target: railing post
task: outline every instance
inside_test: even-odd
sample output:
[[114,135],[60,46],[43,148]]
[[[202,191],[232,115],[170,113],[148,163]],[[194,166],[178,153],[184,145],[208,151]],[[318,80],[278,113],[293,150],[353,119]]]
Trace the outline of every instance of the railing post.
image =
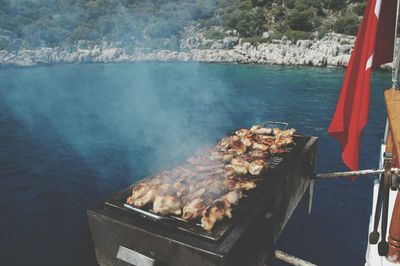
[[398,191],[392,215],[390,227],[389,231],[388,244],[388,252],[387,259],[392,262],[399,263],[400,263],[400,192]]

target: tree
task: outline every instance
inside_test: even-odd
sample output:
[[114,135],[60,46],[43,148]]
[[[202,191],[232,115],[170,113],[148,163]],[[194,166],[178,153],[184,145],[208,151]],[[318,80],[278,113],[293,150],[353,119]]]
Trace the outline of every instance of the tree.
[[294,11],[290,13],[287,19],[287,23],[291,30],[308,31],[306,32],[313,31],[314,27],[312,19],[313,18],[309,11],[302,11],[294,10]]
[[346,7],[347,3],[346,4],[346,0],[324,0],[323,3],[323,4],[326,9],[339,10],[340,10]]
[[349,13],[347,13],[343,16],[342,16],[334,23],[333,28],[335,32],[351,35],[356,35],[357,33],[359,21],[358,22],[358,17],[353,14]]

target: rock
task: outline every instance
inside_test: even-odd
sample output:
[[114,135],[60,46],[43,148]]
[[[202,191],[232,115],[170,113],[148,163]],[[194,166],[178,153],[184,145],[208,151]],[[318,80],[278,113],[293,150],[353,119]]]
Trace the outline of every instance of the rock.
[[285,36],[283,36],[280,41],[280,44],[286,45],[286,44],[288,40],[289,39]]
[[231,37],[224,37],[223,42],[223,48],[226,49],[231,49],[236,46],[239,42],[239,37],[235,36]]
[[241,45],[242,50],[246,52],[251,48],[249,47],[252,47],[251,43],[249,42],[243,42]]
[[[225,37],[220,40],[208,40],[203,36],[199,27],[194,27],[184,32],[187,34],[181,38],[180,52],[164,50],[154,51],[144,48],[138,48],[132,49],[124,48],[123,44],[116,42],[106,42],[95,45],[85,41],[81,41],[76,45],[63,48],[58,47],[52,48],[40,48],[33,50],[10,51],[0,50],[0,64],[4,65],[27,66],[42,64],[71,63],[131,62],[148,61],[191,61],[221,63],[247,63],[270,64],[295,65],[334,66],[342,67],[347,65],[355,39],[354,37],[337,34],[328,34],[321,40],[299,40],[293,43],[285,37],[280,40],[264,43],[254,46],[248,42],[240,43],[237,30],[229,30],[224,32]],[[383,66],[387,69],[391,64]],[[209,46],[211,49],[202,49]]]
[[270,32],[263,32],[262,37],[263,38],[269,38],[270,36]]

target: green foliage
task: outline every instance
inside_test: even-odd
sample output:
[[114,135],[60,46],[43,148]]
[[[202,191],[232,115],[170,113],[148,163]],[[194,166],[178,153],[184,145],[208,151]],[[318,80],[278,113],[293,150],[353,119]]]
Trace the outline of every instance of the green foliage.
[[347,4],[346,1],[347,0],[323,0],[323,4],[325,8],[333,10],[340,10],[345,8]]
[[284,1],[283,1],[285,6],[290,9],[293,9],[295,6],[295,0],[286,0]]
[[270,39],[273,40],[279,40],[283,38],[283,36],[286,36],[286,34],[280,31],[275,31],[275,33],[274,31],[272,35],[271,33]]
[[0,40],[0,50],[8,50],[8,51],[12,50],[12,44],[9,40],[1,39]]
[[339,43],[342,45],[350,45],[351,43],[347,40],[343,40]]
[[285,11],[287,10],[281,6],[273,6],[271,9],[270,13],[271,13],[273,17],[275,22],[282,22],[285,18],[286,14]]
[[211,48],[211,44],[209,43],[205,44],[201,44],[198,48],[200,50],[206,50]]
[[330,28],[326,26],[323,26],[319,28],[317,37],[319,38],[317,39],[322,39],[330,30]]
[[336,22],[334,23],[333,28],[336,32],[351,35],[356,35],[357,33],[359,21],[358,23],[358,17],[353,14],[349,13],[348,13],[338,18]]
[[366,6],[366,2],[362,3],[358,3],[353,6],[352,10],[356,15],[361,16],[365,13],[364,12]]
[[218,30],[213,29],[209,29],[207,30],[203,33],[203,36],[208,39],[215,40],[216,40],[224,38],[224,33]]
[[257,46],[262,43],[266,43],[270,41],[270,38],[265,38],[256,36],[254,37],[242,38],[242,42],[248,42],[252,44],[253,46]]
[[298,40],[302,40],[311,39],[312,35],[310,32],[308,32],[297,30],[289,30],[285,32],[274,32],[270,37],[270,39],[276,39],[280,40],[281,39],[285,36],[290,40],[294,41],[295,42]]
[[307,15],[315,17],[320,16],[320,17],[324,16],[323,7],[323,6],[320,0],[296,0],[294,6],[294,12],[298,12]]
[[222,25],[227,28],[236,29],[240,32],[243,37],[249,37],[262,34],[263,32],[267,30],[267,20],[265,14],[265,10],[258,8],[253,8],[249,10],[236,10],[230,13],[224,13],[222,17]]
[[289,15],[287,19],[287,25],[288,25],[290,29],[294,30],[305,31],[312,31],[315,27],[315,23],[312,9],[308,9],[301,11],[295,10],[290,14]]
[[[185,27],[198,24],[209,29],[218,26],[225,30],[238,29],[241,38],[246,38],[253,43],[259,43],[267,41],[260,37],[266,31],[270,30],[275,32],[271,38],[287,35],[291,39],[310,38],[311,32],[318,31],[318,37],[324,36],[326,32],[334,31],[347,34],[356,34],[358,25],[365,6],[365,0],[168,0],[19,0],[0,0],[0,50],[43,47],[69,47],[76,44],[81,40],[96,43],[104,41],[119,43],[125,47],[131,47],[158,49],[179,49],[179,40]],[[206,38],[213,39],[220,39],[224,37],[223,32],[208,30],[204,33]],[[329,22],[333,18],[338,18],[333,24]]]
[[271,7],[271,5],[275,2],[272,0],[251,0],[251,2],[252,6],[257,7]]
[[291,40],[295,42],[298,40],[310,39],[311,37],[311,33],[303,31],[297,30],[289,30],[289,31],[285,33],[286,37]]

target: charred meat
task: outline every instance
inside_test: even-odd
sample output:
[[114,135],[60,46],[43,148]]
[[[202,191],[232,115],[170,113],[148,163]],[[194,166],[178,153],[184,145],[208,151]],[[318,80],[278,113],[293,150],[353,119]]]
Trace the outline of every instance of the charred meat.
[[232,209],[242,197],[242,191],[248,191],[254,189],[263,178],[268,170],[268,159],[275,154],[288,152],[287,147],[293,144],[294,129],[281,130],[276,128],[266,128],[260,125],[255,125],[248,129],[244,128],[236,130],[232,135],[224,137],[213,148],[204,150],[189,158],[186,165],[176,167],[168,171],[163,171],[145,181],[140,182],[133,187],[131,195],[127,198],[126,203],[137,208],[142,208],[146,206],[152,206],[152,211],[160,215],[179,215],[186,220],[201,219],[201,224],[204,229],[211,230],[217,222],[226,217],[230,218]]

